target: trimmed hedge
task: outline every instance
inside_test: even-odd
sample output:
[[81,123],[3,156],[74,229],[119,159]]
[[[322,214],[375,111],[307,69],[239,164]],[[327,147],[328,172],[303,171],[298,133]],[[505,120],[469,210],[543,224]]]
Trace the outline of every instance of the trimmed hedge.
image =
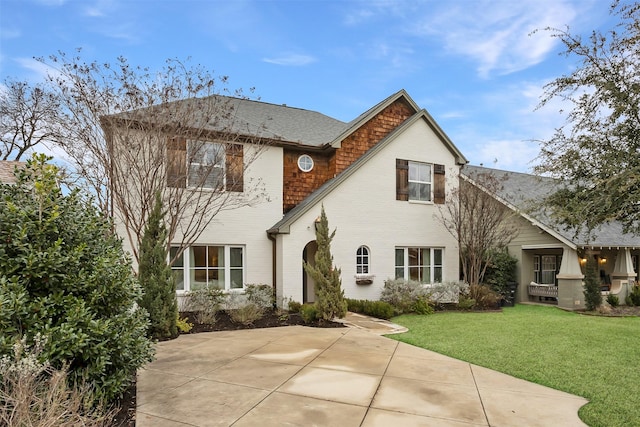
[[394,314],[394,309],[392,305],[386,302],[380,301],[346,299],[347,301],[349,311],[366,315],[382,319],[390,319]]

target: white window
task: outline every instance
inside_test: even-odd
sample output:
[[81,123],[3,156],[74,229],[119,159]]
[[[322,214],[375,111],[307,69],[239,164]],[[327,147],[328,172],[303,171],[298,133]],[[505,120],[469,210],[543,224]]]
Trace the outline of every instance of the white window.
[[559,261],[559,257],[552,255],[535,255],[533,260],[534,268],[534,282],[541,284],[556,285],[556,275],[558,271]]
[[187,157],[188,163],[187,186],[191,187],[214,188],[218,189],[225,188],[224,182],[225,176],[225,144],[190,140],[187,143]]
[[301,171],[305,172],[309,172],[313,169],[314,165],[314,161],[313,160],[309,155],[305,154],[298,157],[298,166]]
[[408,175],[408,179],[409,201],[431,201],[432,199],[431,195],[432,181],[432,168],[430,164],[409,161],[408,166],[409,170]]
[[356,255],[356,274],[369,274],[369,266],[370,260],[369,255],[369,251],[368,247],[364,246],[360,246],[357,250]]
[[412,280],[424,283],[442,283],[443,255],[443,249],[437,248],[404,247],[395,249],[395,277],[407,280]]
[[[185,250],[172,266],[172,270],[178,291],[187,291],[205,288],[216,288],[224,290],[242,289],[244,284],[244,248],[240,246],[212,246],[192,246]],[[170,255],[172,259],[178,251],[178,247],[172,247]]]

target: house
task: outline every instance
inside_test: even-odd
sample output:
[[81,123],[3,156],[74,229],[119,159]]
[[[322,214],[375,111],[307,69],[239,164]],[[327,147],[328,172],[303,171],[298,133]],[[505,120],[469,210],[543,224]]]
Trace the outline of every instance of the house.
[[566,228],[555,223],[542,205],[544,198],[557,190],[561,182],[555,179],[527,174],[467,165],[461,170],[461,178],[473,184],[481,190],[479,174],[490,174],[501,182],[501,187],[495,196],[505,207],[514,213],[513,217],[518,233],[508,246],[508,252],[518,260],[517,269],[518,286],[516,302],[530,302],[539,301],[555,303],[561,308],[573,310],[585,308],[583,284],[587,256],[594,256],[598,266],[603,295],[613,294],[618,296],[621,304],[637,279],[640,255],[640,237],[623,233],[622,225],[616,222],[605,224],[591,234]]
[[[410,278],[429,283],[459,280],[458,243],[435,218],[448,193],[458,185],[460,168],[467,160],[429,114],[418,106],[403,89],[346,123],[313,111],[255,101],[233,98],[235,127],[229,140],[204,141],[204,152],[223,150],[218,173],[226,174],[225,185],[219,185],[217,191],[243,193],[250,183],[259,180],[266,197],[259,203],[220,211],[206,229],[172,266],[180,295],[203,286],[216,287],[229,291],[240,290],[248,284],[267,284],[275,287],[278,298],[304,302],[315,301],[313,281],[303,270],[303,261],[313,263],[316,250],[315,224],[324,205],[331,230],[337,230],[331,247],[335,265],[341,269],[342,286],[347,298],[378,299],[386,279]],[[179,172],[191,170],[184,153],[189,151],[189,135],[167,139],[168,175],[179,177]],[[246,169],[232,167],[246,161],[253,148],[250,136],[258,133],[261,137],[260,153]],[[184,179],[168,180],[168,185],[188,187]]]
[[3,160],[5,161],[0,161],[0,183],[7,183],[12,184],[16,182],[14,174],[14,170],[17,168],[22,168],[27,162],[15,161],[9,161]]

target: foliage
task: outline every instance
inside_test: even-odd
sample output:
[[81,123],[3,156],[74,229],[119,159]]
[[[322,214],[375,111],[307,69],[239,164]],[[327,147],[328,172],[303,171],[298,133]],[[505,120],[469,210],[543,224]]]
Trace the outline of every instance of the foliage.
[[566,116],[566,123],[548,140],[543,142],[536,171],[563,179],[561,186],[547,201],[556,219],[564,225],[577,231],[593,232],[601,224],[616,220],[621,222],[625,232],[640,233],[640,210],[636,209],[640,201],[640,157],[638,153],[640,140],[640,3],[615,0],[610,11],[617,21],[616,27],[603,32],[594,30],[587,39],[566,30],[547,28],[565,47],[564,55],[579,64],[566,73],[546,85],[540,107],[560,99],[572,107]]
[[222,290],[215,288],[203,288],[191,291],[185,296],[185,310],[194,312],[196,321],[201,324],[215,324],[216,318],[216,313],[220,310],[221,306],[225,301],[227,297]]
[[506,175],[500,176],[495,172],[489,171],[473,173],[468,177],[462,174],[459,187],[451,192],[446,203],[440,207],[438,219],[458,242],[463,281],[470,284],[477,284],[482,283],[487,267],[493,262],[494,248],[504,247],[517,235],[518,229],[509,221],[515,214],[507,208],[496,198],[503,190],[503,182],[507,179]]
[[415,300],[413,305],[411,309],[412,312],[421,315],[429,315],[435,313],[434,305],[430,298],[425,296],[422,296]]
[[111,401],[120,396],[134,378],[136,370],[152,359],[153,346],[146,336],[148,324],[146,311],[137,305],[141,296],[141,289],[132,273],[131,264],[124,254],[121,242],[113,233],[111,223],[100,214],[92,203],[83,199],[76,190],[64,195],[57,184],[57,167],[46,164],[47,157],[35,156],[17,175],[17,185],[0,185],[0,331],[0,354],[9,354],[15,340],[21,338],[25,331],[41,333],[46,340],[40,356],[58,370],[67,367],[70,381],[76,385],[86,383],[94,388],[97,399]]
[[484,277],[483,283],[491,287],[491,289],[500,294],[506,300],[510,299],[509,284],[517,281],[516,274],[517,258],[510,255],[506,248],[491,249],[490,261],[487,265],[487,268]]
[[[217,78],[204,67],[175,59],[168,59],[160,70],[129,63],[126,58],[120,57],[114,62],[85,62],[79,50],[70,56],[62,52],[47,58],[36,58],[51,72],[47,79],[47,91],[51,91],[60,105],[55,119],[42,123],[40,130],[57,129],[71,176],[76,183],[95,195],[98,206],[125,228],[134,260],[139,261],[139,249],[145,225],[153,208],[156,193],[160,192],[167,210],[165,216],[168,232],[168,241],[179,247],[170,263],[180,256],[183,249],[191,246],[221,211],[254,205],[266,199],[262,180],[242,180],[243,173],[268,145],[259,136],[261,123],[255,123],[255,135],[235,134],[238,100],[247,98],[242,91],[229,91],[226,77]],[[224,134],[227,152],[243,162],[227,161],[223,175],[214,162],[202,163],[203,152],[213,137]],[[168,150],[173,150],[172,159],[180,151],[185,157],[178,167],[167,167]],[[233,186],[233,191],[192,191],[206,184],[213,188]],[[197,162],[199,179],[193,179],[186,185],[191,169],[185,166]],[[243,150],[244,142],[252,145],[250,150]],[[187,137],[190,141],[188,150],[184,150]]]
[[300,302],[293,301],[289,301],[288,304],[288,311],[291,313],[299,313],[302,305]]
[[33,340],[33,346],[28,346],[26,336],[16,341],[11,355],[6,354],[0,358],[0,424],[8,426],[49,426],[70,427],[81,426],[94,427],[109,426],[114,412],[105,411],[101,406],[87,407],[87,403],[91,403],[91,390],[86,387],[69,386],[67,369],[58,370],[52,367],[48,361],[40,361],[39,358],[44,342],[37,333]]
[[179,317],[181,316],[177,315],[176,324],[176,326],[180,333],[189,333],[193,327],[193,323],[190,323],[187,318]]
[[636,285],[632,287],[631,292],[629,295],[629,298],[631,302],[631,304],[626,304],[629,305],[640,306],[640,285]]
[[270,291],[266,294],[267,301],[264,300],[265,293],[262,288],[254,287],[251,294],[244,295],[239,293],[231,292],[227,299],[227,312],[232,320],[234,322],[248,325],[263,317],[267,307],[270,307],[271,293],[271,287],[266,288]]
[[316,306],[319,317],[325,320],[331,320],[336,317],[343,318],[346,314],[347,308],[347,304],[344,297],[344,292],[341,288],[341,280],[340,278],[341,270],[333,266],[333,257],[331,253],[331,242],[335,235],[335,229],[330,235],[328,222],[324,207],[323,205],[321,211],[320,221],[317,225],[316,236],[316,240],[318,248],[315,257],[315,265],[304,262],[304,269],[313,279],[315,283]]
[[474,308],[482,310],[491,309],[498,308],[501,300],[501,295],[492,290],[489,286],[485,285],[473,285],[473,284],[469,286],[467,298],[471,299],[475,301]]
[[606,298],[607,303],[613,307],[617,307],[619,304],[619,297],[616,295],[609,293],[611,294],[607,295],[607,300]]
[[[407,333],[388,337],[477,365],[500,371],[509,375],[587,398],[591,402],[580,409],[579,416],[589,426],[623,427],[640,425],[637,396],[640,396],[640,370],[636,369],[640,347],[640,340],[636,339],[640,325],[640,317],[616,317],[586,316],[552,307],[529,305],[518,305],[505,308],[500,312],[466,313],[451,311],[428,317],[409,315],[394,318],[393,322],[409,328]],[[539,332],[544,325],[544,333]],[[611,362],[615,354],[615,363]]]
[[248,301],[253,303],[260,307],[265,308],[273,308],[275,301],[273,293],[273,289],[271,286],[263,284],[250,284],[245,286],[245,294]]
[[302,318],[305,323],[312,323],[318,319],[318,312],[316,304],[310,303],[304,303],[300,308],[300,314]]
[[176,320],[178,313],[175,284],[171,269],[167,262],[167,248],[166,244],[167,232],[163,220],[162,203],[158,192],[154,207],[150,214],[141,243],[140,254],[140,261],[138,269],[138,278],[144,292],[140,305],[148,311],[150,321],[149,336],[156,339],[164,339],[177,336]]
[[59,116],[60,102],[55,94],[39,84],[32,87],[27,83],[6,79],[3,83],[3,88],[0,92],[0,160],[19,160],[44,142],[53,142],[62,143],[59,133],[59,129],[55,124]]
[[585,306],[588,311],[593,311],[602,304],[601,285],[597,270],[597,263],[594,257],[589,253],[587,253],[587,260],[584,281],[584,286]]
[[430,297],[430,291],[419,282],[411,280],[396,279],[394,280],[386,280],[381,295],[380,300],[388,303],[393,306],[396,314],[415,312],[415,308],[422,309],[425,303]]
[[468,284],[461,281],[447,281],[449,282],[435,283],[430,285],[428,289],[430,293],[430,299],[435,304],[440,305],[448,303],[457,303],[459,299],[460,294],[465,293],[468,289]]
[[362,314],[381,319],[390,319],[394,314],[394,310],[392,305],[386,302],[382,301],[361,300],[351,299],[346,299],[348,306],[348,311]]
[[461,295],[459,299],[459,301],[457,305],[458,309],[463,310],[461,311],[466,311],[470,310],[474,308],[476,304],[476,300],[465,295]]

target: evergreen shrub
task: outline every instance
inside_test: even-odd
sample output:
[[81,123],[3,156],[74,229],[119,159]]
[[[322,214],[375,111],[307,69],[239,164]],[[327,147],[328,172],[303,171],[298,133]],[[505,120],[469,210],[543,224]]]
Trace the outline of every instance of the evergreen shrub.
[[121,240],[114,234],[112,225],[93,204],[76,190],[64,195],[58,184],[60,177],[55,166],[47,164],[48,158],[36,155],[16,176],[16,185],[0,185],[0,332],[0,356],[12,353],[14,343],[28,333],[26,345],[33,346],[32,337],[38,333],[46,340],[40,355],[40,361],[48,361],[55,370],[66,370],[72,385],[86,384],[93,388],[96,400],[113,402],[129,387],[138,369],[153,359],[153,345],[146,335],[148,324],[147,312],[139,306],[141,289],[133,274],[131,263],[123,251]]

